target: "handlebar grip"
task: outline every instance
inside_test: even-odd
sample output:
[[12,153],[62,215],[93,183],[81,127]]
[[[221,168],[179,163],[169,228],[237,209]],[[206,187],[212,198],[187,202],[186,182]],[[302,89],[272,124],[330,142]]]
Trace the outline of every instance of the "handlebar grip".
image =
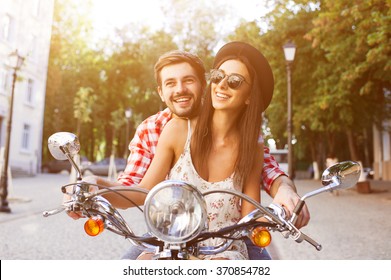
[[322,245],[318,243],[314,240],[308,236],[302,233],[302,240],[305,240],[306,241],[315,247],[317,251],[321,251],[322,249]]
[[293,213],[290,221],[291,221],[292,224],[296,224],[295,223],[302,209],[305,204],[305,201],[304,200],[300,200],[293,211]]
[[57,214],[65,210],[65,207],[61,207],[63,208],[53,209],[55,210],[45,211],[43,212],[43,216],[46,217]]

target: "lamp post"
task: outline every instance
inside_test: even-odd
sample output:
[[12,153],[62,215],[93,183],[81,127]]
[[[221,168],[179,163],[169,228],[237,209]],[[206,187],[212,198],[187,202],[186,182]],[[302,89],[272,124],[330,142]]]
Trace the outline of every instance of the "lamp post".
[[288,103],[287,112],[287,121],[288,143],[288,172],[290,177],[293,178],[293,160],[292,137],[292,103],[291,80],[291,65],[294,60],[296,48],[295,43],[289,42],[283,46],[286,63],[287,75],[287,105]]
[[127,156],[127,154],[129,142],[130,124],[130,120],[132,116],[132,110],[131,108],[127,108],[125,111],[125,116],[127,121],[126,130],[126,139],[124,155],[125,159]]
[[9,108],[8,113],[7,131],[4,152],[4,162],[2,166],[1,175],[0,185],[1,195],[1,201],[0,212],[10,213],[11,211],[10,206],[9,208],[7,199],[8,193],[8,173],[9,157],[10,143],[12,123],[13,109],[14,95],[15,85],[17,77],[17,72],[21,67],[23,63],[24,59],[22,56],[20,56],[17,50],[16,50],[9,55],[9,66],[14,70],[13,75],[11,95]]

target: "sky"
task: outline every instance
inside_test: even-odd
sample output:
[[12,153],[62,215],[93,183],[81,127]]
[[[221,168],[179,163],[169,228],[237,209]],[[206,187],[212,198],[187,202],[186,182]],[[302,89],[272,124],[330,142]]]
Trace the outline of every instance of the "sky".
[[[160,6],[163,1],[157,0],[93,0],[93,10],[91,11],[91,15],[97,36],[111,33],[116,27],[120,27],[130,22],[147,24],[153,29],[159,29],[164,18],[160,10]],[[260,9],[265,1],[259,0],[213,0],[222,2],[225,5],[232,5],[236,12],[237,17],[252,20],[259,16]],[[184,0],[188,2],[199,0]]]

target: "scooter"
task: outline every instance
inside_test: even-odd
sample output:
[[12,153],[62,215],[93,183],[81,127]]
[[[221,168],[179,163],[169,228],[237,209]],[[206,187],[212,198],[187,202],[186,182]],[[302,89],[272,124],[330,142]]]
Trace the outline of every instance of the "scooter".
[[[117,187],[105,188],[100,185],[100,190],[94,193],[89,192],[91,184],[83,181],[80,169],[73,158],[80,151],[80,144],[76,135],[68,132],[58,132],[49,137],[48,142],[49,151],[56,160],[69,160],[77,174],[77,182],[62,186],[62,192],[68,194],[71,198],[56,209],[44,212],[42,216],[47,217],[65,211],[80,212],[88,218],[84,226],[86,233],[92,236],[100,235],[105,229],[122,236],[143,251],[152,253],[154,259],[171,259],[180,260],[197,259],[202,255],[214,255],[228,249],[235,240],[243,240],[248,237],[257,246],[265,249],[271,242],[271,232],[280,232],[284,238],[289,238],[298,243],[305,241],[314,246],[319,252],[323,246],[294,226],[295,222],[303,207],[306,199],[325,192],[349,188],[356,184],[360,176],[361,168],[359,163],[352,161],[344,161],[331,166],[323,172],[322,181],[323,186],[302,196],[295,208],[292,216],[288,218],[283,207],[273,203],[265,207],[250,197],[236,190],[216,190],[200,192],[197,187],[182,181],[168,180],[161,182],[149,191],[139,187]],[[226,193],[236,196],[254,205],[255,210],[242,218],[238,223],[222,228],[217,231],[210,231],[208,227],[206,206],[204,197],[217,193]],[[124,191],[144,193],[146,197],[143,209],[139,208],[143,212],[148,232],[142,235],[136,235],[134,231],[116,208],[112,206],[108,200],[103,197],[107,193]],[[201,242],[211,238],[219,238],[221,242],[213,246],[203,246]],[[66,192],[69,187],[73,190]]]

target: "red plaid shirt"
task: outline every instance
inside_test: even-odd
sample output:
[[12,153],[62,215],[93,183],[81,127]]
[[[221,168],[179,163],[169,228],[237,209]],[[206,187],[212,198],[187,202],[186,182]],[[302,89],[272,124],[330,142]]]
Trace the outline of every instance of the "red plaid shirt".
[[[168,108],[144,120],[138,127],[134,137],[129,145],[130,154],[128,158],[126,169],[119,175],[118,180],[122,185],[135,185],[139,184],[150,165],[155,153],[159,137],[164,127],[172,117],[172,114]],[[266,192],[270,194],[270,188],[273,181],[281,175],[285,175],[285,173],[279,169],[278,164],[270,153],[269,148],[265,146],[264,152],[263,184]]]

